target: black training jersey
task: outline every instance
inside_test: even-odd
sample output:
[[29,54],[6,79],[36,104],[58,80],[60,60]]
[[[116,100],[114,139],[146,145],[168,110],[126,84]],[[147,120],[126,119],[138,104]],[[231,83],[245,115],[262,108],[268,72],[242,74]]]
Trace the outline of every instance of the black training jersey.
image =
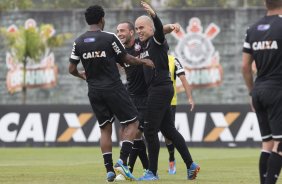
[[170,75],[168,63],[168,50],[169,48],[164,36],[162,23],[161,22],[157,16],[153,19],[155,30],[154,36],[148,39],[147,43],[142,43],[142,52],[140,55],[141,58],[145,58],[150,59],[154,62],[155,67],[154,69],[144,66],[144,73],[146,82],[148,86],[152,85],[153,86],[161,85],[169,83],[172,83],[170,77]]
[[121,59],[126,52],[122,44],[115,34],[107,32],[101,31],[88,31],[76,39],[73,45],[72,53],[70,58],[70,62],[77,64],[81,61],[85,71],[88,85],[90,89],[106,89],[114,87],[122,83],[120,79],[120,75],[116,64],[117,62],[122,64]]
[[246,38],[244,44],[243,51],[252,55],[255,61],[257,69],[257,76],[255,84],[255,88],[264,87],[278,87],[282,88],[282,15],[274,15],[272,16],[266,16],[261,19],[247,30]]
[[[124,66],[128,83],[127,88],[128,91],[131,96],[147,96],[147,85],[144,78],[143,67],[142,65],[131,65],[125,64]],[[136,38],[135,43],[132,47],[126,49],[127,52],[135,57],[137,57],[139,58],[141,50],[141,47],[139,39],[137,39]]]

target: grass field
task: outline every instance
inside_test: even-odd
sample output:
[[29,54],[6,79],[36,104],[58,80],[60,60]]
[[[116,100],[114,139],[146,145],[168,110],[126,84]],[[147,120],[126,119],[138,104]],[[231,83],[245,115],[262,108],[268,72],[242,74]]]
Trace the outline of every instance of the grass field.
[[[99,147],[76,147],[72,148],[0,148],[0,184],[91,184],[96,184],[105,183],[105,170],[103,165],[103,161]],[[195,161],[201,165],[201,170],[196,181],[186,181],[186,170],[179,153],[176,154],[177,166],[177,175],[167,175],[168,155],[166,149],[162,148],[160,153],[159,164],[159,171],[160,180],[152,183],[179,184],[185,183],[204,184],[255,184],[259,183],[257,169],[259,153],[259,148],[249,149],[238,149],[192,148],[190,151]],[[139,177],[143,173],[139,159],[135,166],[134,175]],[[113,149],[114,163],[118,156],[118,148]],[[132,182],[135,183],[145,183],[143,182]],[[280,180],[278,183],[282,183]]]

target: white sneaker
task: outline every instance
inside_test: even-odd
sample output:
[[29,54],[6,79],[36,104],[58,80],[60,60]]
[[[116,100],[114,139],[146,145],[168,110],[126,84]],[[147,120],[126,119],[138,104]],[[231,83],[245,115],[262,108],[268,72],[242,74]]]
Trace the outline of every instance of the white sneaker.
[[124,176],[122,174],[118,174],[115,179],[115,181],[125,181],[126,180]]

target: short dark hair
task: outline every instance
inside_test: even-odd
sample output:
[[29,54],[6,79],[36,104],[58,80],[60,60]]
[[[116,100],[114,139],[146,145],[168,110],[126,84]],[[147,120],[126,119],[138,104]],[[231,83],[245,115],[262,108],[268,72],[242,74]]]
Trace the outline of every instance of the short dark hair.
[[95,5],[88,7],[85,12],[85,17],[86,21],[88,24],[89,25],[98,24],[105,15],[105,13],[103,7],[99,5]]
[[265,2],[267,9],[271,9],[269,10],[280,8],[282,7],[282,0],[265,0]]
[[135,33],[135,27],[133,23],[129,21],[122,21],[124,22],[120,22],[119,24],[123,24],[123,23],[127,24],[130,31],[133,30]]

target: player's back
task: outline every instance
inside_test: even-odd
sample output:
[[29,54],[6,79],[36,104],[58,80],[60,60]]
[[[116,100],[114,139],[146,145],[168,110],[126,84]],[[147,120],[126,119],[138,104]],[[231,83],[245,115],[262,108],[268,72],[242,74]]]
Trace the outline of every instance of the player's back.
[[251,53],[256,63],[257,71],[256,87],[269,87],[282,86],[282,16],[276,15],[271,16],[265,16],[252,26],[250,28],[247,32],[246,41],[244,45],[244,49]]
[[120,58],[117,53],[123,53],[117,43],[116,36],[112,33],[100,31],[88,31],[79,37],[75,41],[76,46],[75,49],[81,60],[83,66],[85,70],[89,87],[96,89],[104,89],[111,88],[117,85],[121,85],[120,75],[117,68],[116,63],[120,62]]

